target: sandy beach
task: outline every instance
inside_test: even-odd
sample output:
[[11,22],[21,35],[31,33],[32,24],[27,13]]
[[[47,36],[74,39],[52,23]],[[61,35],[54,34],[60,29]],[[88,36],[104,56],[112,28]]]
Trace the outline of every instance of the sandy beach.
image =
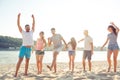
[[[57,73],[54,73],[47,68],[46,65],[50,65],[48,64],[44,64],[43,66],[43,70],[42,74],[38,75],[37,76],[37,71],[36,64],[30,64],[29,67],[28,76],[24,76],[24,64],[22,64],[18,74],[18,77],[14,77],[15,69],[15,64],[0,64],[0,80],[120,80],[120,61],[118,61],[117,71],[115,74],[113,71],[113,65],[111,71],[112,72],[107,72],[107,68],[108,66],[106,61],[95,61],[97,62],[93,62],[92,66],[93,64],[92,70],[90,73],[89,71],[83,72],[82,69],[82,64],[80,63],[75,63],[75,70],[73,74],[70,70],[69,72],[68,65],[68,63],[58,63],[57,66],[58,70],[57,68]],[[88,67],[86,67],[86,70],[88,70]]]

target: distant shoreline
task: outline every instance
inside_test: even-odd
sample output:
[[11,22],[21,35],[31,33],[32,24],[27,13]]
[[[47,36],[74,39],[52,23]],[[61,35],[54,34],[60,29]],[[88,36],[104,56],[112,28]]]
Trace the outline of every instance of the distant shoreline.
[[0,49],[0,51],[19,51],[19,49]]
[[[19,49],[0,49],[0,51],[19,51]],[[78,51],[85,51],[83,50],[75,50]],[[53,51],[51,50],[44,50],[47,51]],[[93,50],[96,51],[102,51],[100,50]],[[66,50],[61,50],[64,51],[68,51]],[[106,50],[101,50],[104,51],[108,51]]]

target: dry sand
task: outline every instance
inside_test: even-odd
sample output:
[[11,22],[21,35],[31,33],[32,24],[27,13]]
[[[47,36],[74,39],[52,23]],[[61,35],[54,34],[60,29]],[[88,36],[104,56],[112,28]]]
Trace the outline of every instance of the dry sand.
[[[14,77],[15,69],[16,65],[14,64],[10,64],[8,65],[4,64],[0,64],[0,80],[120,80],[120,61],[118,61],[117,72],[115,73],[113,72],[113,68],[112,66],[111,72],[109,72],[108,74],[107,69],[108,66],[106,61],[95,61],[97,62],[93,62],[92,67],[93,65],[92,70],[90,73],[89,71],[83,72],[82,65],[81,63],[75,63],[75,70],[73,74],[70,70],[69,72],[68,65],[68,63],[58,63],[57,66],[58,70],[57,68],[57,73],[54,73],[47,68],[47,67],[45,66],[49,64],[43,64],[43,70],[42,74],[38,75],[37,76],[37,71],[36,64],[31,64],[29,65],[28,76],[24,76],[24,64],[22,64],[18,74],[18,77]],[[88,69],[87,65],[88,66],[86,63],[86,70],[88,70]]]

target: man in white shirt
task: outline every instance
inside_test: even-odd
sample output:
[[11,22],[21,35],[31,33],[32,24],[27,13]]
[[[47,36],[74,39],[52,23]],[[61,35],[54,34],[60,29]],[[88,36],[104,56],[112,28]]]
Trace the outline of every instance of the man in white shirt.
[[17,23],[19,31],[22,35],[23,41],[22,45],[20,49],[19,55],[19,59],[17,63],[16,68],[15,77],[17,77],[18,71],[25,55],[26,59],[25,64],[25,75],[27,75],[28,67],[31,54],[31,47],[32,47],[34,43],[33,38],[33,33],[35,29],[35,19],[33,14],[32,17],[33,21],[32,26],[32,30],[30,30],[30,26],[28,25],[29,24],[25,25],[25,32],[20,25],[20,15],[21,15],[19,12],[18,16]]
[[85,63],[86,57],[88,59],[89,71],[91,71],[91,57],[93,53],[93,40],[88,34],[88,30],[84,30],[84,32],[85,38],[82,39],[78,42],[83,41],[84,41],[84,48],[83,59],[83,63],[82,61],[84,70],[85,72]]

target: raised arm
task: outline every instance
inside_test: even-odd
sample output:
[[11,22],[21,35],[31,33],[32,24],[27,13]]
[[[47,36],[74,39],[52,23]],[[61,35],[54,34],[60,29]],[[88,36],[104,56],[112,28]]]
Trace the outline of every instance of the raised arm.
[[110,22],[110,24],[112,24],[116,30],[117,34],[119,32],[119,28],[113,23],[115,22]]
[[108,42],[109,40],[107,37],[107,39],[101,48],[102,51],[104,47]]
[[17,22],[18,28],[21,34],[22,30],[22,29],[20,25],[20,16],[21,14],[19,12]]
[[32,15],[33,22],[32,25],[32,29],[34,33],[35,27],[35,19],[34,15]]

